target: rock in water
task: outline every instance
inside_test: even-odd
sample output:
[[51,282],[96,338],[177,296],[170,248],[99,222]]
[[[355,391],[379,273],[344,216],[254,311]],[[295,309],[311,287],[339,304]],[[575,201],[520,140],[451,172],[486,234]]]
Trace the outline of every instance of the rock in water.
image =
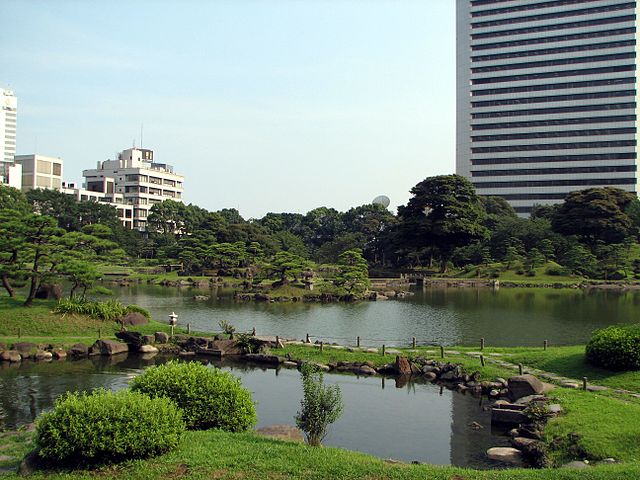
[[517,449],[510,447],[494,447],[487,450],[487,457],[493,460],[511,464],[517,466],[523,466],[524,464],[521,451]]
[[129,351],[129,347],[126,343],[122,343],[112,340],[98,340],[89,348],[89,355],[115,355],[120,353],[124,353]]

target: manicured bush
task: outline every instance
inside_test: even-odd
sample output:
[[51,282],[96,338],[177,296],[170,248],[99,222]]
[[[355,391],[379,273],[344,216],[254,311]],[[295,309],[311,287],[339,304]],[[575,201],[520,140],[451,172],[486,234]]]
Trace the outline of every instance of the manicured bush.
[[53,409],[38,418],[36,430],[36,444],[40,450],[40,456],[49,462],[56,464],[88,465],[149,457],[163,453],[177,446],[180,436],[186,430],[181,411],[170,400],[162,398],[152,399],[140,393],[135,393],[125,390],[114,393],[100,388],[92,393],[67,393],[58,398]]
[[566,276],[571,274],[570,270],[554,262],[550,262],[546,268],[545,273],[550,276]]
[[612,370],[640,370],[640,325],[633,325],[629,326],[612,326],[599,330],[595,331],[586,347],[586,357],[588,362],[594,365],[603,367]]
[[166,364],[149,368],[141,375],[133,379],[130,389],[155,397],[166,397],[174,401],[182,411],[188,429],[201,430],[215,428],[235,432],[247,430],[257,422],[255,408],[250,392],[242,387],[240,380],[229,373],[194,362],[186,363],[171,361]]

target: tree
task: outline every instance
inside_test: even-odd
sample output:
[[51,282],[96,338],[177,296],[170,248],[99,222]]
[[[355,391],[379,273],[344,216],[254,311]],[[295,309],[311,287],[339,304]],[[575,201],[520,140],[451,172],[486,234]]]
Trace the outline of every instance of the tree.
[[628,236],[634,233],[633,229],[633,222],[626,210],[636,197],[631,193],[620,189],[610,187],[592,188],[568,193],[564,203],[559,206],[552,220],[553,231],[566,235],[576,235],[594,250],[598,241],[602,241],[606,243],[620,243]]
[[486,214],[475,192],[473,185],[466,179],[458,175],[446,175],[427,178],[412,188],[411,192],[413,196],[406,206],[399,207],[398,211],[400,219],[401,241],[413,250],[430,246],[437,248],[441,263],[441,272],[446,272],[448,263],[455,248],[467,245],[486,237],[489,230],[481,223],[485,220]]
[[295,417],[296,424],[305,434],[308,444],[312,446],[320,446],[327,433],[329,425],[335,422],[342,414],[344,408],[340,389],[338,385],[325,386],[323,372],[315,365],[306,362],[301,368],[304,395],[301,404],[301,408]]
[[275,286],[289,284],[290,277],[296,279],[302,272],[311,268],[311,262],[291,252],[281,251],[276,253],[271,263],[270,269],[279,275],[279,281],[273,285]]
[[334,281],[335,285],[345,290],[346,294],[351,296],[353,295],[358,296],[366,292],[371,285],[368,274],[368,266],[367,261],[363,258],[361,249],[351,249],[340,254],[338,262],[338,272]]

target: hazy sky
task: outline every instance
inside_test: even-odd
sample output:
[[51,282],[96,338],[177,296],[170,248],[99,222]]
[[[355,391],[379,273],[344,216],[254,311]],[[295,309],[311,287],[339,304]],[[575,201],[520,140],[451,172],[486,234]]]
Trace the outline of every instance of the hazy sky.
[[367,203],[380,193],[390,196],[393,208],[408,201],[410,188],[428,175],[453,173],[455,158],[455,8],[454,0],[200,1],[121,1],[3,0],[0,34],[0,86],[12,88],[18,97],[17,153],[39,153],[63,158],[65,181],[82,181],[81,171],[140,141],[140,129],[144,125],[143,146],[154,150],[156,161],[173,164],[178,173],[185,175],[185,200],[212,210],[227,207],[239,208],[245,218],[262,216],[269,211],[307,211],[323,204],[341,210]]

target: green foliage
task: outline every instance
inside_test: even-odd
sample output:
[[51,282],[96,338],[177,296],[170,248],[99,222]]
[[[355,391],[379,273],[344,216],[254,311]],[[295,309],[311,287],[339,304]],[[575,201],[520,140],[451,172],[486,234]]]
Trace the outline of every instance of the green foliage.
[[254,353],[258,351],[260,344],[257,340],[252,334],[248,333],[239,333],[234,336],[235,341],[235,345],[240,348],[246,353]]
[[337,421],[343,411],[343,402],[339,386],[324,386],[324,374],[316,365],[306,363],[301,368],[304,396],[301,402],[301,408],[295,417],[296,425],[305,433],[308,443],[313,446],[319,446],[327,433],[329,425]]
[[368,275],[368,264],[362,255],[362,251],[357,248],[352,250],[348,250],[339,255],[338,272],[333,283],[345,291],[347,295],[354,295],[358,296],[363,294],[371,285]]
[[101,302],[89,301],[82,299],[73,298],[71,299],[61,299],[54,308],[54,312],[60,314],[79,314],[106,321],[116,321],[122,319],[127,313],[134,312],[140,313],[150,320],[150,313],[145,309],[136,305],[131,305],[125,306],[117,300],[112,300]]
[[166,364],[149,368],[141,375],[133,379],[130,389],[155,397],[167,397],[176,403],[181,409],[188,429],[201,430],[215,428],[235,432],[247,430],[257,422],[255,408],[250,392],[242,387],[240,380],[229,373],[197,363],[185,363],[171,361]]
[[595,331],[586,347],[586,357],[588,362],[594,365],[617,371],[628,370],[640,370],[640,324],[628,326],[612,326]]
[[53,409],[49,412],[42,414],[37,421],[36,444],[40,449],[39,455],[46,460],[56,464],[91,464],[116,462],[124,460],[143,458],[161,454],[175,448],[185,429],[180,410],[168,399],[160,398],[152,399],[142,394],[130,392],[125,390],[114,393],[99,388],[92,393],[67,393],[58,398]]
[[230,335],[231,339],[233,336],[236,331],[236,327],[233,324],[223,319],[218,322],[218,323],[220,327],[224,333]]

